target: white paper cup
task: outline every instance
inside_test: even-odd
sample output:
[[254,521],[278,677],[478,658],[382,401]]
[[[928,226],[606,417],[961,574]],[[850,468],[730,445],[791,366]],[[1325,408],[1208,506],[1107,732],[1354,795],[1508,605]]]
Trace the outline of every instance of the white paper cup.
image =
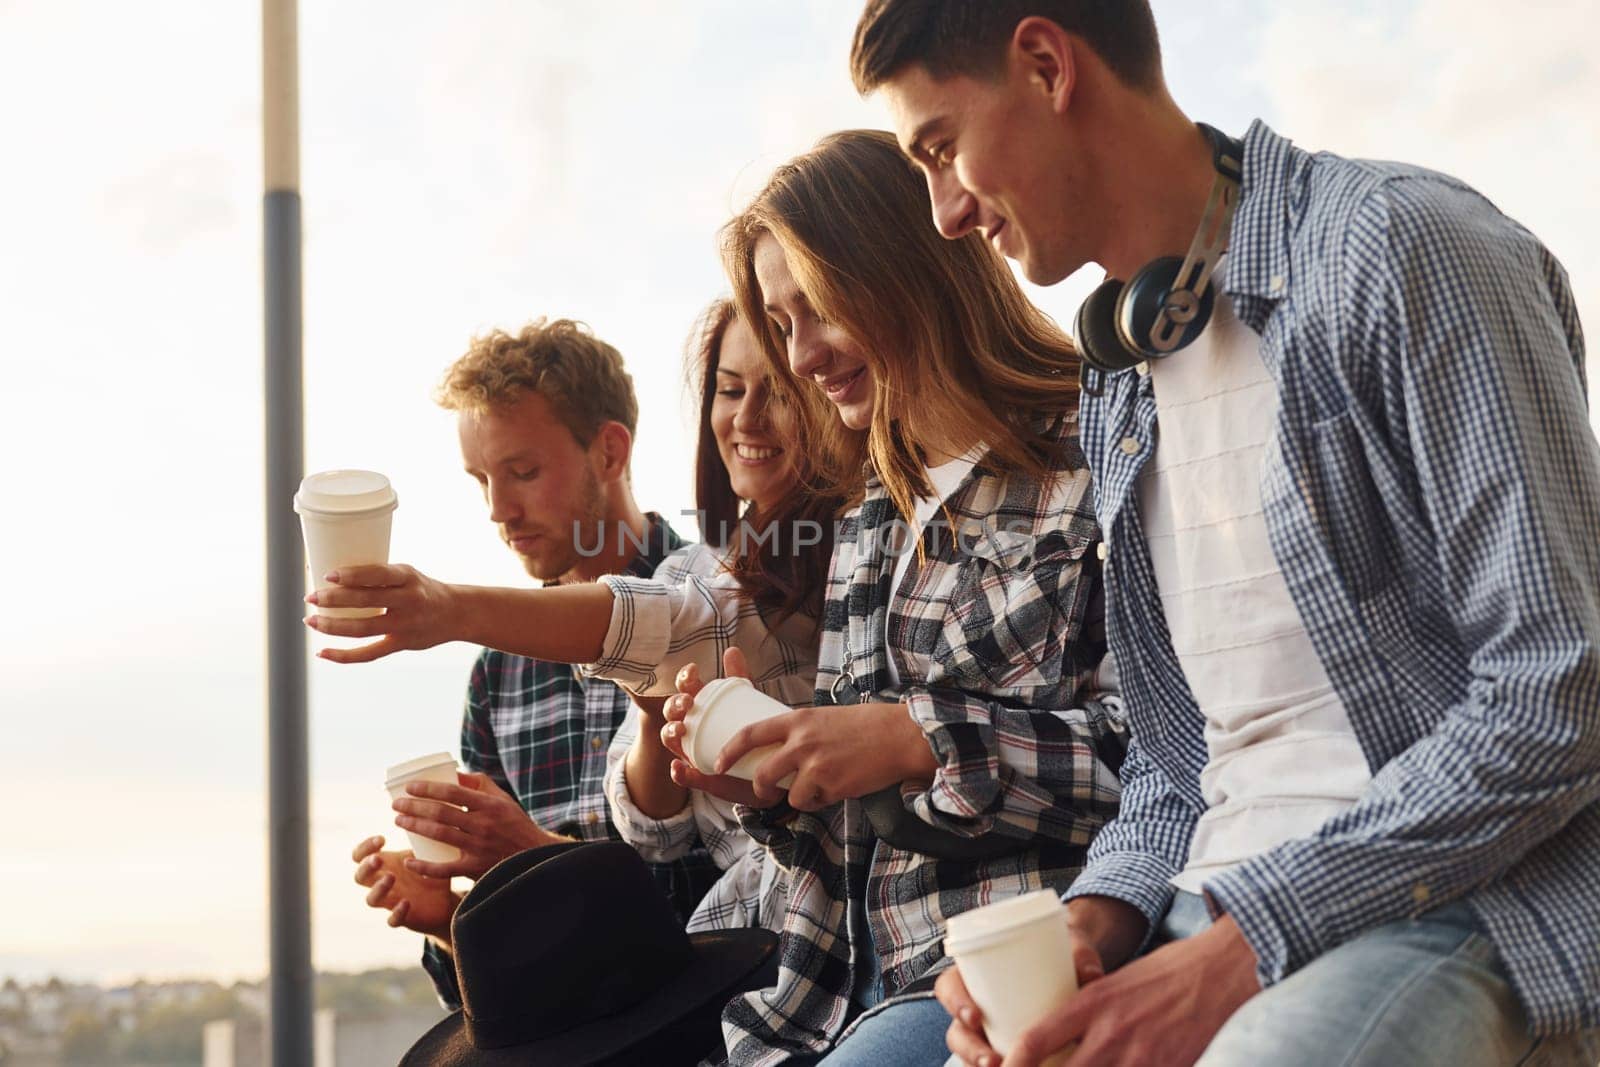
[[1022,1033],[1054,1011],[1077,991],[1067,908],[1055,890],[1043,889],[950,917],[946,925],[945,950],[957,963],[963,982],[982,1013],[984,1029],[990,1045],[1004,1057]]
[[[370,564],[385,564],[388,560],[392,515],[398,499],[386,476],[372,471],[336,470],[307,475],[294,499],[295,510],[301,517],[309,569],[309,586],[319,591],[326,588],[322,576],[341,567]],[[318,607],[318,615],[340,618],[365,618],[380,615],[383,609]]]
[[[407,795],[406,786],[410,782],[429,781],[458,786],[456,759],[447,752],[441,752],[400,763],[387,770],[385,785],[392,801]],[[414,856],[420,860],[440,863],[453,862],[462,856],[458,848],[407,830]]]
[[[703,773],[712,774],[718,754],[735,733],[743,727],[791,710],[789,706],[760,692],[745,678],[730,677],[716,679],[706,684],[694,698],[693,705],[683,721],[687,732],[684,742],[684,751],[692,765]],[[769,745],[748,752],[724,773],[751,781],[759,765],[781,746]],[[792,773],[777,784],[787,789],[794,780]]]

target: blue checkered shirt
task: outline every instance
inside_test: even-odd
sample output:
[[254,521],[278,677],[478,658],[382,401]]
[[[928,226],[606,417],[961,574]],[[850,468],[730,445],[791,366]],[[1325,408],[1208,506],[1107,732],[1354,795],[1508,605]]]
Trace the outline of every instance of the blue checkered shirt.
[[[1270,543],[1316,651],[1342,700],[1374,776],[1360,802],[1309,837],[1284,843],[1208,881],[1213,907],[1236,918],[1269,985],[1365,930],[1464,898],[1498,949],[1538,1033],[1600,1025],[1600,627],[1600,455],[1586,409],[1582,334],[1564,270],[1537,240],[1460,181],[1412,167],[1305,153],[1257,122],[1246,140],[1243,185],[1222,286],[1261,341],[1261,354],[1279,389],[1281,408],[1260,476]],[[1092,845],[1089,866],[1067,895],[1103,894],[1133,903],[1154,923],[1166,907],[1200,813],[1205,725],[1170,643],[1137,505],[1137,481],[1157,442],[1156,404],[1149,376],[1088,374],[1081,429],[1106,542],[1107,623],[1133,731],[1120,813]]]
[[[612,822],[603,786],[609,745],[618,728],[628,719],[632,705],[627,693],[610,681],[586,678],[577,667],[484,649],[473,666],[462,724],[460,761],[466,770],[487,775],[519,802],[532,819],[549,832],[585,840],[621,840],[621,836]],[[652,874],[685,921],[721,872],[704,849],[695,848],[666,863],[651,864]],[[622,572],[635,577],[649,577],[667,556],[685,544],[662,518],[651,512],[645,546]],[[460,1003],[452,957],[427,940],[422,964],[433,978],[442,1003],[453,1010]]]

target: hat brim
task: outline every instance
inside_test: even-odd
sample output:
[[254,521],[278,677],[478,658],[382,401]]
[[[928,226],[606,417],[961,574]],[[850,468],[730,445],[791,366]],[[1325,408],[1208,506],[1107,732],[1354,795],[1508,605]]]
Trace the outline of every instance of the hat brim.
[[777,935],[767,930],[744,929],[690,934],[689,939],[694,958],[689,968],[647,998],[621,1012],[594,1020],[546,1038],[500,1048],[477,1048],[468,1037],[463,1012],[455,1012],[425,1033],[401,1060],[400,1067],[521,1067],[540,1062],[577,1065],[597,1063],[624,1053],[672,1029],[688,1015],[714,1001],[718,1010],[736,995],[756,985],[750,981],[776,960]]

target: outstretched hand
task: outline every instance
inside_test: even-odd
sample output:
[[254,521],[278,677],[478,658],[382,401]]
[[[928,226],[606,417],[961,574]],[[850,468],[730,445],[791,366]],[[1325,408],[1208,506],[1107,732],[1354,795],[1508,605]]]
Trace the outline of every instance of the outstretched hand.
[[455,588],[404,565],[366,565],[341,568],[322,577],[329,585],[306,596],[306,604],[327,608],[382,608],[383,614],[368,618],[337,618],[315,614],[304,619],[307,627],[331,636],[381,639],[352,648],[330,648],[319,650],[318,657],[337,663],[369,662],[402,650],[419,650],[464,637]]
[[547,832],[531,819],[518,802],[484,774],[458,772],[459,785],[423,781],[407,783],[407,795],[392,801],[398,827],[459,848],[462,856],[455,861],[440,863],[411,858],[405,860],[405,869],[430,878],[443,879],[460,876],[476,879],[505,858],[522,851],[571,839]]

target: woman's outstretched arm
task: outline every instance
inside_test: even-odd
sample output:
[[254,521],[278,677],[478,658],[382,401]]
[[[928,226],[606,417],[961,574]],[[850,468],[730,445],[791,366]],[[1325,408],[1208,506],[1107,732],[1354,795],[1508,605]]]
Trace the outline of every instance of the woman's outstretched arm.
[[583,663],[598,659],[611,620],[613,594],[600,582],[527,589],[457,585],[440,582],[404,565],[370,565],[342,568],[324,577],[328,584],[305,599],[318,608],[382,608],[384,613],[370,618],[335,618],[318,614],[306,618],[307,626],[327,635],[378,639],[352,648],[329,648],[318,651],[319,657],[338,663],[368,662],[403,650],[418,650],[457,640],[550,662]]

